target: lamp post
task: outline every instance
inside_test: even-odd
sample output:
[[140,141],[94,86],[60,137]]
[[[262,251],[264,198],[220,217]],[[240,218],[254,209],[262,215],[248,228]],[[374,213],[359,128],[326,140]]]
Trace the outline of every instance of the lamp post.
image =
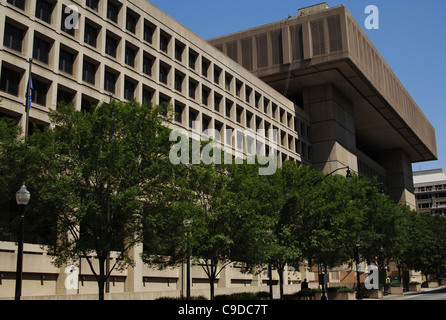
[[355,245],[356,264],[357,262],[356,269],[357,273],[356,271],[357,281],[357,286],[356,299],[360,300],[361,298],[362,300],[362,295],[360,289],[361,282],[360,281],[360,260],[359,249],[360,245],[359,243]]
[[184,225],[188,231],[187,232],[188,241],[187,242],[187,256],[186,277],[186,296],[187,300],[190,300],[191,296],[191,257],[189,240],[190,234],[190,229],[192,225],[193,221],[194,220],[190,220],[186,219],[182,221]]
[[18,241],[17,261],[16,276],[15,300],[20,300],[21,295],[22,283],[22,276],[23,258],[24,226],[25,212],[25,208],[28,203],[30,199],[30,192],[26,188],[24,182],[20,190],[16,194],[16,201],[19,206],[20,210],[19,220]]
[[382,246],[380,249],[381,262],[382,272],[381,270],[382,278],[383,290],[383,294],[384,296],[387,295],[386,282],[386,271],[384,255],[384,249]]

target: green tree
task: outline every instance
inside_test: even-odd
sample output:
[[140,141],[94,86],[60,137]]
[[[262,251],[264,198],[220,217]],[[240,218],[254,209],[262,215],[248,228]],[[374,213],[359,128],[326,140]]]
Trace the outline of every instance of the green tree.
[[287,161],[278,169],[274,175],[262,176],[259,183],[260,189],[258,201],[261,205],[262,215],[270,222],[264,227],[269,229],[264,231],[265,243],[262,254],[263,258],[260,263],[271,263],[272,267],[276,269],[279,275],[280,297],[283,298],[284,271],[286,266],[291,266],[297,269],[304,256],[305,244],[309,236],[308,223],[306,217],[308,209],[309,197],[309,192],[316,181],[320,181],[324,176],[320,173],[306,166],[300,167],[297,163]]
[[[59,105],[57,109],[50,112],[50,118],[55,129],[44,132],[40,138],[40,149],[46,158],[50,159],[45,171],[41,176],[40,205],[49,207],[56,220],[58,239],[50,248],[50,252],[55,258],[54,263],[59,266],[70,261],[76,261],[80,258],[85,258],[98,283],[99,299],[104,299],[104,286],[111,272],[116,268],[124,268],[133,262],[127,253],[135,244],[141,241],[143,214],[143,204],[156,201],[157,195],[165,189],[170,164],[168,159],[170,130],[164,125],[166,111],[165,107],[138,104],[134,101],[126,102],[111,101],[109,104],[103,103],[88,113],[75,110],[72,105]],[[110,267],[105,267],[112,251],[118,252],[118,257]],[[94,268],[94,259],[98,260],[98,268]]]

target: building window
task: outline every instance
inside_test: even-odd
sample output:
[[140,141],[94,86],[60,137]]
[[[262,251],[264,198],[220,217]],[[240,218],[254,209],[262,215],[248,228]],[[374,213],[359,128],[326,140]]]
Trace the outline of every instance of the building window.
[[170,40],[170,38],[169,36],[165,34],[161,34],[160,37],[160,50],[166,53],[168,53],[168,48]]
[[61,32],[62,31],[73,36],[75,35],[75,28],[78,27],[74,25],[67,28],[65,22],[68,21],[72,22],[71,21],[70,15],[72,15],[74,11],[73,9],[66,10],[67,7],[64,5],[62,7]]
[[221,97],[223,96],[217,95],[215,92],[214,94],[214,111],[216,112],[220,112],[220,106],[223,98]]
[[48,84],[47,84],[36,79],[33,79],[33,88],[31,94],[31,98],[32,102],[40,105],[45,106],[46,104],[47,95],[48,89]]
[[207,60],[203,58],[202,59],[202,71],[201,69],[202,74],[204,77],[208,77],[208,71],[210,64],[211,63]]
[[117,77],[116,75],[106,70],[105,72],[104,79],[104,90],[109,91],[107,92],[115,93],[115,90]]
[[174,86],[176,91],[182,92],[183,83],[184,77],[185,76],[181,74],[177,72],[176,74],[175,72],[175,77]]
[[182,58],[184,50],[184,45],[180,43],[176,42],[175,45],[175,59],[181,62],[183,58]]
[[222,73],[222,69],[221,69],[218,67],[214,66],[214,83],[218,85],[220,84],[220,77]]
[[227,74],[225,74],[225,89],[228,91],[232,90],[231,89],[231,85],[233,78],[231,75]]
[[73,102],[74,96],[74,94],[65,90],[64,90],[59,87],[57,91],[57,104],[58,104],[62,102],[67,104]]
[[185,107],[177,103],[175,103],[175,121],[179,123],[183,123],[183,114]]
[[199,129],[197,128],[197,124],[199,113],[199,112],[192,109],[189,109],[189,128],[194,129]]
[[232,114],[233,102],[229,100],[226,100],[225,109],[225,113],[226,117],[231,118]]
[[129,100],[133,99],[134,97],[135,88],[135,84],[133,82],[126,80],[124,82],[124,99]]
[[120,9],[120,6],[110,1],[108,1],[107,6],[107,18],[116,23],[118,22],[118,17]]
[[25,8],[25,0],[7,0],[8,3],[22,10],[26,9]]
[[43,0],[36,0],[36,5],[35,16],[39,19],[50,24],[51,22],[51,17],[53,9],[53,4],[47,1]]
[[191,80],[189,82],[189,97],[193,99],[197,98],[196,97],[196,95],[197,83]]
[[34,37],[33,50],[33,59],[35,59],[44,63],[48,64],[49,60],[49,58],[50,44],[47,42],[37,37]]
[[150,105],[152,103],[154,94],[153,90],[148,90],[150,89],[143,88],[142,99],[142,103]]
[[99,0],[86,0],[86,6],[93,10],[97,12],[98,10],[98,6]]
[[75,57],[74,54],[72,54],[65,50],[61,48],[60,50],[59,61],[59,70],[69,74],[73,74],[73,65]]
[[237,106],[236,111],[236,120],[238,123],[242,123],[242,118],[243,110],[242,108]]
[[144,73],[149,76],[152,76],[152,70],[154,62],[154,58],[148,57],[149,56],[144,56],[143,59],[143,73]]
[[159,81],[165,84],[167,84],[168,80],[169,68],[168,66],[164,65],[161,64],[159,67]]
[[24,32],[23,30],[16,27],[8,23],[5,24],[4,37],[4,42],[3,44],[4,46],[22,53],[22,44]]
[[202,89],[202,104],[206,105],[207,107],[209,103],[210,89],[207,88],[203,86]]
[[144,25],[144,29],[143,36],[144,41],[146,41],[150,43],[152,43],[153,39],[153,35],[155,31],[156,27],[152,24],[146,21],[145,21]]
[[131,32],[135,34],[136,32],[136,27],[138,19],[137,15],[133,13],[129,12],[129,10],[127,10],[126,21],[126,29]]
[[19,92],[19,87],[22,76],[22,74],[21,73],[10,69],[3,65],[1,69],[0,90],[9,94],[16,96],[18,96]]
[[126,46],[125,51],[125,63],[130,66],[133,67],[134,67],[136,54],[136,50],[133,49],[128,46]]
[[94,47],[96,47],[97,38],[98,34],[98,30],[90,24],[86,23],[85,25],[84,38],[84,42]]
[[117,49],[119,40],[109,35],[107,35],[106,38],[105,49],[105,53],[115,58],[116,58]]
[[84,60],[83,63],[83,73],[82,80],[86,82],[94,85],[95,83],[96,65],[88,61]]
[[94,110],[94,108],[98,105],[98,101],[94,99],[84,95],[82,95],[81,104],[81,111],[85,113],[89,113]]
[[189,66],[190,68],[195,70],[196,66],[196,62],[197,60],[198,54],[192,50],[190,50],[189,53]]

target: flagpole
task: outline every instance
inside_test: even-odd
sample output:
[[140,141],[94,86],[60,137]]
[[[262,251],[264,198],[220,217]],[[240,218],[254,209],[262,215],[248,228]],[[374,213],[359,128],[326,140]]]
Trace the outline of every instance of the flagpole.
[[32,68],[32,58],[30,58],[29,61],[29,75],[26,99],[26,115],[25,134],[25,141],[29,140],[28,139],[29,127],[29,113],[31,102],[31,84],[32,78],[31,74]]

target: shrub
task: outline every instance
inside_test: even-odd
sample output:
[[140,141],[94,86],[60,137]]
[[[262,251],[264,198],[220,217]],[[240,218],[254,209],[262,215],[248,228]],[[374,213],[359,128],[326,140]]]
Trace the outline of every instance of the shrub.
[[220,295],[215,296],[215,300],[256,300],[258,297],[257,293],[251,292],[245,292],[241,293],[236,293],[232,294]]
[[390,285],[390,287],[401,287],[401,283],[399,282],[391,282]]
[[[156,300],[189,300],[184,297],[159,297],[161,298],[157,298]],[[208,300],[205,297],[201,296],[197,296],[195,297],[191,297],[190,300]]]
[[340,287],[338,288],[337,288],[336,292],[339,293],[354,293],[355,291],[355,290],[350,288],[344,287]]

